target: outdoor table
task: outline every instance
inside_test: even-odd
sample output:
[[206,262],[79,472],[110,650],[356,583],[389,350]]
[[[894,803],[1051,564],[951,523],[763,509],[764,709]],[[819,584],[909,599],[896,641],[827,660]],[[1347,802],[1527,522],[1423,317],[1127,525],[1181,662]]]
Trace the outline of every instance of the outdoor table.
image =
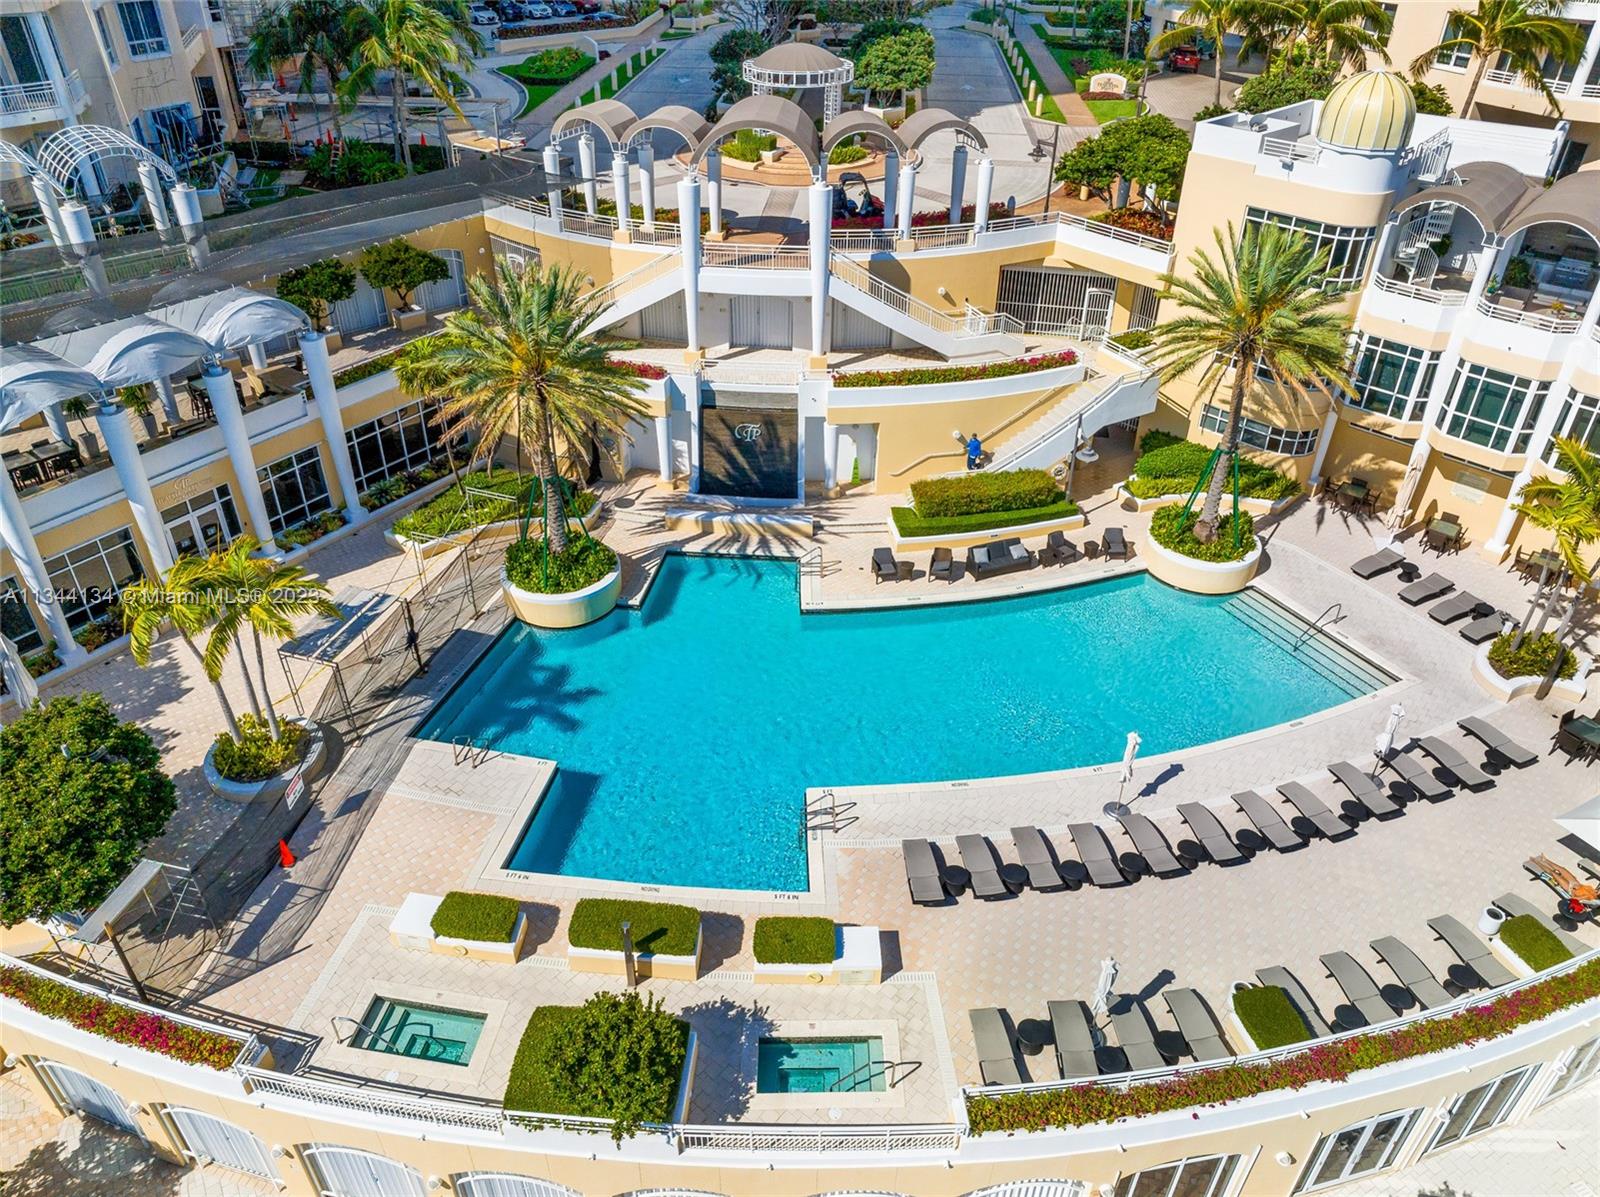
[[1418,580],[1421,574],[1420,567],[1410,562],[1403,562],[1397,570],[1400,580],[1408,583]]
[[289,366],[279,366],[258,372],[257,378],[264,391],[269,394],[288,395],[301,390],[307,385],[308,379],[305,374]]
[[1087,867],[1081,862],[1076,860],[1067,860],[1061,862],[1058,867],[1058,872],[1069,891],[1079,889],[1088,881],[1089,875]]
[[1002,881],[1010,892],[1019,893],[1025,888],[1028,880],[1027,870],[1019,864],[1011,863],[1003,863],[1000,867],[999,871]]
[[962,866],[946,864],[940,871],[940,879],[947,893],[954,897],[966,892],[970,884],[970,872]]
[[1039,1055],[1050,1040],[1052,1032],[1049,1023],[1036,1019],[1023,1019],[1017,1024],[1016,1031],[1017,1043],[1023,1054],[1030,1057]]
[[1441,518],[1436,518],[1429,522],[1427,530],[1430,537],[1436,537],[1443,544],[1458,545],[1462,536],[1462,529],[1457,523]]

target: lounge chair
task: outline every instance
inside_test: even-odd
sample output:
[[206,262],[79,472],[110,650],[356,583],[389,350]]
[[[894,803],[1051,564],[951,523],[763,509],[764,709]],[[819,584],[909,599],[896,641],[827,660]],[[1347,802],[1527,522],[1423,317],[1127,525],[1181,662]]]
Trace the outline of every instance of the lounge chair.
[[1570,758],[1592,762],[1600,753],[1600,721],[1574,711],[1563,713],[1552,742],[1555,748],[1566,752]]
[[931,842],[925,839],[906,839],[901,842],[907,882],[912,901],[917,904],[938,904],[944,902],[947,896],[940,875],[940,870]]
[[936,547],[931,555],[927,574],[927,578],[930,582],[936,579],[942,579],[948,582],[953,582],[957,576],[954,558],[952,550],[947,547]]
[[1116,1033],[1118,1044],[1126,1056],[1131,1070],[1157,1069],[1167,1067],[1167,1062],[1155,1045],[1154,1031],[1142,1003],[1132,999],[1129,1010],[1109,1015]]
[[1010,893],[999,873],[1000,861],[986,838],[980,835],[957,836],[956,844],[964,866],[969,872],[972,893],[980,899],[1006,898]]
[[1504,911],[1508,916],[1529,915],[1555,935],[1558,940],[1576,956],[1589,951],[1588,945],[1559,926],[1550,915],[1521,896],[1508,892],[1495,899],[1494,904]]
[[1435,622],[1446,625],[1470,615],[1474,609],[1483,602],[1474,595],[1465,591],[1459,591],[1429,609],[1427,614]]
[[1045,547],[1038,553],[1042,564],[1065,564],[1074,562],[1082,558],[1083,554],[1076,544],[1066,538],[1064,532],[1059,530],[1049,533]]
[[1243,861],[1245,857],[1212,811],[1201,803],[1186,803],[1178,806],[1176,810],[1197,838],[1213,863],[1221,865]]
[[1363,1021],[1357,1025],[1370,1025],[1385,1022],[1395,1017],[1397,1013],[1382,997],[1370,974],[1349,954],[1341,951],[1322,955],[1319,960],[1344,993],[1349,1003],[1358,1013]]
[[1385,548],[1354,563],[1351,568],[1351,572],[1364,579],[1369,579],[1388,571],[1397,568],[1405,562],[1404,556],[1393,548]]
[[895,581],[909,579],[913,573],[913,566],[911,562],[898,560],[889,548],[875,548],[872,553],[872,567],[875,584],[884,580]]
[[1129,814],[1121,817],[1120,822],[1134,844],[1136,850],[1149,866],[1151,871],[1159,875],[1186,872],[1185,867],[1172,853],[1162,833],[1147,817],[1137,814]]
[[1407,753],[1392,748],[1384,759],[1385,766],[1391,769],[1420,797],[1431,801],[1450,797],[1451,790],[1436,778],[1428,767]]
[[1018,854],[1019,863],[1027,870],[1030,884],[1036,890],[1060,889],[1065,886],[1047,840],[1038,827],[1012,827],[1011,835]]
[[1126,560],[1132,556],[1132,547],[1125,538],[1123,531],[1120,527],[1110,527],[1104,530],[1101,543],[1104,555],[1109,559]]
[[1125,884],[1127,880],[1103,831],[1096,824],[1088,823],[1071,824],[1068,829],[1078,855],[1089,872],[1090,879],[1096,886],[1115,886]]
[[1304,840],[1294,832],[1267,800],[1253,790],[1233,794],[1233,801],[1250,820],[1258,833],[1278,851],[1290,851],[1304,846]]
[[1460,959],[1463,964],[1484,986],[1495,988],[1512,983],[1517,978],[1492,953],[1488,945],[1454,916],[1444,915],[1428,920],[1428,926]]
[[1370,946],[1425,1009],[1449,1004],[1454,998],[1406,944],[1391,936],[1371,941]]
[[1047,1003],[1055,1041],[1055,1053],[1061,1079],[1070,1079],[1097,1076],[1099,1071],[1095,1051],[1093,1027],[1090,1011],[1084,1002],[1075,1000],[1056,1000]]
[[1002,1085],[1021,1084],[1022,1080],[1012,1048],[1011,1036],[1005,1025],[1001,1011],[996,1008],[978,1008],[969,1010],[969,1017],[978,1055],[981,1083],[985,1085]]
[[1501,634],[1507,622],[1512,622],[1511,617],[1502,611],[1496,611],[1491,614],[1475,618],[1459,629],[1459,635],[1473,645],[1478,645],[1495,638]]
[[1535,764],[1539,758],[1537,753],[1522,746],[1489,721],[1479,716],[1471,716],[1458,720],[1457,727],[1482,742],[1491,753],[1520,768]]
[[1217,1020],[1199,993],[1190,987],[1164,990],[1163,997],[1195,1059],[1203,1062],[1231,1057],[1234,1053],[1230,1051]]
[[1382,786],[1374,776],[1348,762],[1338,762],[1328,766],[1330,772],[1351,794],[1353,798],[1375,816],[1382,817],[1399,813],[1402,808],[1390,799]]
[[1332,1027],[1323,1017],[1308,993],[1291,971],[1281,965],[1258,970],[1255,975],[1262,984],[1284,990],[1314,1036],[1318,1038],[1325,1038],[1333,1033]]
[[1403,588],[1399,593],[1399,598],[1410,605],[1416,606],[1442,596],[1455,587],[1452,581],[1437,573],[1432,573],[1426,577]]
[[1494,779],[1469,762],[1454,746],[1436,736],[1419,737],[1415,744],[1455,778],[1458,783],[1469,789],[1486,788],[1494,785]]
[[1310,822],[1321,835],[1330,840],[1354,834],[1354,829],[1335,813],[1301,782],[1287,782],[1278,787],[1279,793],[1295,807],[1301,817]]
[[1035,564],[1034,554],[1023,546],[1019,538],[1009,538],[985,545],[969,548],[966,560],[966,571],[974,580],[1030,568]]

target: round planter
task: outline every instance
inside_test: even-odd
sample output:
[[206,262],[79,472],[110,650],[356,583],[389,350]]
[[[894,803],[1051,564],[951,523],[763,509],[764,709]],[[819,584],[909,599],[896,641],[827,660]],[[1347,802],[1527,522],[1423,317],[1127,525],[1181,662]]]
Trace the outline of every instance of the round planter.
[[1196,593],[1216,595],[1233,593],[1243,589],[1257,573],[1263,549],[1258,538],[1254,548],[1240,561],[1223,563],[1204,562],[1177,553],[1162,546],[1147,535],[1139,545],[1148,573],[1171,586]]
[[521,589],[510,582],[503,569],[500,578],[501,587],[508,607],[517,619],[533,626],[552,629],[571,628],[594,622],[612,611],[620,593],[621,574],[620,565],[597,582],[580,590],[558,595],[538,594]]
[[[1489,641],[1479,647],[1472,660],[1472,675],[1482,690],[1501,701],[1508,703],[1523,695],[1535,693],[1543,683],[1543,676],[1529,675],[1512,678],[1503,677],[1489,661],[1489,653],[1494,641]],[[1588,688],[1587,677],[1593,665],[1593,658],[1578,652],[1576,672],[1571,679],[1558,679],[1553,683],[1550,693],[1560,699],[1580,703],[1585,700]]]
[[284,793],[291,779],[298,770],[307,781],[315,779],[322,771],[326,762],[327,744],[325,736],[319,725],[300,718],[293,718],[285,721],[305,726],[309,734],[305,755],[300,764],[272,777],[248,782],[232,781],[222,777],[213,763],[214,748],[208,749],[203,764],[203,773],[212,792],[227,801],[242,804],[274,801]]
[[[520,526],[520,518],[466,528],[428,541],[419,543],[395,532],[392,524],[384,532],[384,539],[390,546],[407,553],[419,553],[425,558],[435,555],[453,547],[470,543],[475,537],[515,529]],[[593,507],[582,518],[584,525],[591,530],[603,519],[604,501],[597,499]]]
[[1489,906],[1484,908],[1479,917],[1477,925],[1479,932],[1492,939],[1498,935],[1506,919],[1506,915],[1498,907]]

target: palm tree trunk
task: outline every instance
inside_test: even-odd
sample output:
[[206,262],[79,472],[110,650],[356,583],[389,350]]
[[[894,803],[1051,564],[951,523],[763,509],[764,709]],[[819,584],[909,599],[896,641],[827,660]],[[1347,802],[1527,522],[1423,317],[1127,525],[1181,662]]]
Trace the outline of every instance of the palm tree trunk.
[[1535,639],[1544,632],[1555,604],[1570,576],[1564,568],[1557,579],[1556,583],[1552,588],[1542,608],[1537,625],[1533,629],[1531,634]]
[[274,740],[281,738],[281,726],[270,695],[270,689],[265,670],[265,660],[262,640],[258,630],[252,626],[252,634],[258,670],[261,680],[265,711],[269,727]]
[[1477,91],[1488,66],[1489,60],[1488,53],[1480,52],[1478,62],[1459,114],[1462,119],[1467,119],[1473,105]]
[[[211,683],[228,732],[237,742],[241,736],[235,715],[220,680]],[[199,649],[188,635],[180,633],[181,638],[198,663],[203,659]]]
[[1223,75],[1222,70],[1222,60],[1223,56],[1221,35],[1219,31],[1216,40],[1214,64],[1215,85],[1214,106],[1220,107],[1222,102]]
[[1584,583],[1573,596],[1555,634],[1558,649],[1536,695],[1539,699],[1546,696],[1559,674],[1564,655],[1563,649],[1577,610],[1581,602],[1585,597],[1590,584]]
[[396,161],[404,164],[409,174],[411,164],[407,133],[404,120],[404,84],[402,72],[395,68],[391,82],[392,102],[392,117],[395,129],[396,145]]
[[240,638],[236,632],[234,638],[234,644],[239,661],[249,704],[253,713],[258,719],[262,718],[263,713],[247,663],[244,658],[243,644]]
[[545,533],[547,552],[553,555],[564,553],[568,547],[567,529],[565,525],[559,464],[556,456],[553,424],[547,402],[541,396],[537,398],[541,439],[541,479],[545,516]]
[[1511,651],[1516,651],[1521,645],[1525,639],[1540,600],[1544,595],[1549,573],[1549,565],[1545,564],[1541,568],[1539,580],[1534,596],[1530,600],[1528,613],[1516,631],[1511,646]]
[[1249,378],[1254,373],[1255,361],[1253,356],[1248,364],[1241,362],[1236,369],[1232,389],[1229,420],[1222,441],[1223,451],[1217,459],[1208,486],[1200,517],[1194,529],[1195,538],[1205,544],[1214,540],[1217,533],[1223,489],[1231,472],[1232,461],[1237,452],[1239,430],[1242,418],[1242,409]]
[[1129,57],[1131,45],[1131,33],[1134,11],[1133,0],[1127,0],[1125,11],[1125,30],[1122,56],[1125,60]]

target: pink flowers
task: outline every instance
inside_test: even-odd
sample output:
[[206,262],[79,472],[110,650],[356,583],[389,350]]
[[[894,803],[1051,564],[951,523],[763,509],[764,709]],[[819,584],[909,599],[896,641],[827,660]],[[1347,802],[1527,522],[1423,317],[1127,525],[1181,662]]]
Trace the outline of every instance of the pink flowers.
[[654,364],[623,359],[611,358],[610,364],[620,367],[644,379],[651,380],[659,380],[667,377],[668,371],[664,368]]
[[897,370],[867,370],[833,374],[834,387],[866,387],[923,385],[1011,376],[1073,365],[1078,361],[1078,354],[1071,349],[1054,353],[971,366],[915,367]]

